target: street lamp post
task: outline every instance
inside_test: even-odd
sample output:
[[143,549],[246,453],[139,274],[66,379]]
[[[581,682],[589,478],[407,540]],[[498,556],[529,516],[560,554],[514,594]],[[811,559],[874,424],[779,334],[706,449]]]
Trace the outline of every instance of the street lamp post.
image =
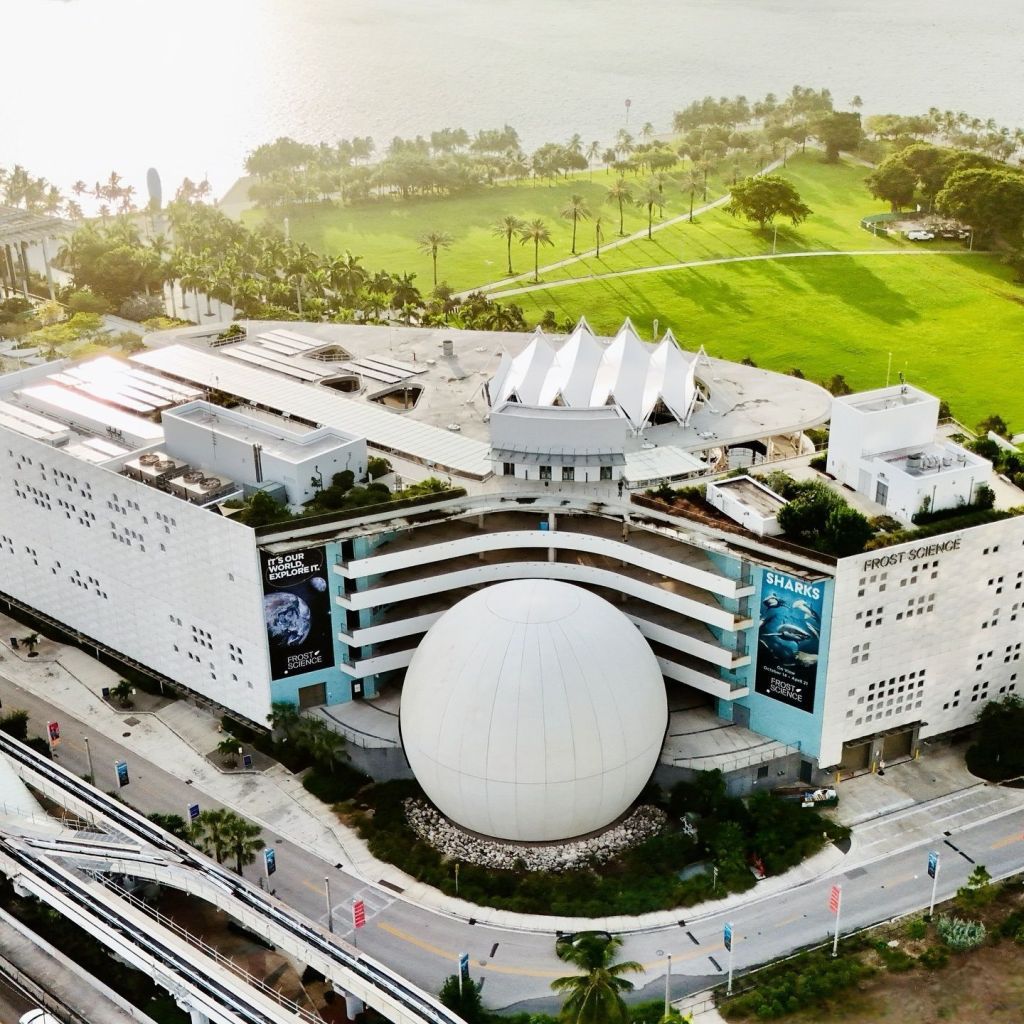
[[96,778],[95,776],[91,751],[90,745],[88,737],[83,737],[86,749],[90,781],[94,785]]
[[664,1009],[664,1017],[667,1021],[670,1011],[670,992],[671,978],[672,958],[671,953],[667,953],[667,966],[665,980]]
[[333,924],[333,918],[332,903],[330,893],[330,889],[329,878],[325,876],[324,880],[328,930],[333,933],[334,929]]

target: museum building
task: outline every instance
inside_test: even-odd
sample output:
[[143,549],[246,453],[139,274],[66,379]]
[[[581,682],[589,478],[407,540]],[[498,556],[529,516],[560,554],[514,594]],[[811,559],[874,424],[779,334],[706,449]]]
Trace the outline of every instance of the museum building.
[[[650,774],[667,782],[706,768],[721,768],[735,793],[789,781],[819,782],[919,753],[922,741],[972,723],[982,702],[1017,690],[1024,625],[1024,517],[1013,517],[839,559],[788,544],[777,536],[778,495],[751,477],[725,478],[721,471],[783,457],[807,474],[808,430],[833,418],[827,469],[844,494],[866,511],[907,521],[926,496],[932,509],[971,500],[982,484],[996,487],[1001,504],[1022,505],[1024,495],[992,478],[991,467],[938,432],[936,399],[905,385],[835,400],[809,382],[637,340],[629,324],[613,339],[597,339],[584,324],[567,341],[477,332],[260,324],[238,343],[220,345],[193,332],[130,359],[45,364],[0,377],[0,599],[29,610],[244,719],[263,724],[274,700],[314,708],[346,736],[355,761],[377,775],[416,774],[440,807],[455,792],[452,816],[499,835],[481,816],[502,793],[532,839],[565,814],[560,799],[584,808],[581,831],[633,799]],[[438,475],[452,487],[427,505],[361,510],[253,529],[232,520],[231,500],[263,490],[296,509],[343,469],[364,476],[368,454],[386,455],[404,482]],[[670,508],[635,491],[641,482],[706,478],[717,517]],[[574,436],[572,424],[596,411],[616,430]],[[552,797],[538,819],[519,795],[539,786]],[[571,777],[603,780],[575,793],[560,784]],[[571,763],[562,755],[567,735],[582,738]]]

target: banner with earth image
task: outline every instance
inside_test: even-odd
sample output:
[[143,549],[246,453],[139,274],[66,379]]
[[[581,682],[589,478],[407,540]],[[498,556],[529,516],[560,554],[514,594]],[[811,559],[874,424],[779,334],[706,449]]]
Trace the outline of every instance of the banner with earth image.
[[263,587],[263,603],[271,667],[271,677],[275,680],[323,668],[333,663],[333,651],[330,595],[327,580],[326,554],[323,546],[278,554],[261,551]]
[[807,712],[813,714],[818,667],[824,583],[820,581],[808,581],[774,571],[764,570],[762,577],[755,692]]

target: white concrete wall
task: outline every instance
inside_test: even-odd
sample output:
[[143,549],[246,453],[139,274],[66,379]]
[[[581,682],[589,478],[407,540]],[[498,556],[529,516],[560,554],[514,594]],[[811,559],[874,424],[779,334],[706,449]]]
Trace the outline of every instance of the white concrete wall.
[[262,588],[253,533],[248,528],[105,469],[79,461],[66,453],[7,431],[0,431],[0,590],[255,721],[264,721],[270,705],[269,668],[262,611]]
[[951,508],[971,502],[977,485],[990,481],[991,473],[989,466],[967,465],[963,467],[950,467],[934,473],[924,472],[919,477],[903,472],[902,469],[889,467],[885,463],[876,460],[863,462],[863,468],[871,478],[870,489],[866,496],[875,501],[878,481],[888,484],[888,492],[885,505],[890,514],[908,523],[927,497],[932,511]]
[[1024,691],[1024,566],[1024,516],[842,559],[837,569],[820,764],[838,764],[843,742],[919,721],[927,723],[921,730],[922,739],[973,723],[984,701]]

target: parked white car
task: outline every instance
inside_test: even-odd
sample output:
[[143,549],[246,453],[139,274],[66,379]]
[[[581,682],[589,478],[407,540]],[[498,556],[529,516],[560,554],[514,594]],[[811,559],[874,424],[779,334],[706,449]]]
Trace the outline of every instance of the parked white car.
[[934,239],[935,237],[934,233],[930,231],[921,229],[907,231],[906,236],[908,240],[919,241],[929,241]]

